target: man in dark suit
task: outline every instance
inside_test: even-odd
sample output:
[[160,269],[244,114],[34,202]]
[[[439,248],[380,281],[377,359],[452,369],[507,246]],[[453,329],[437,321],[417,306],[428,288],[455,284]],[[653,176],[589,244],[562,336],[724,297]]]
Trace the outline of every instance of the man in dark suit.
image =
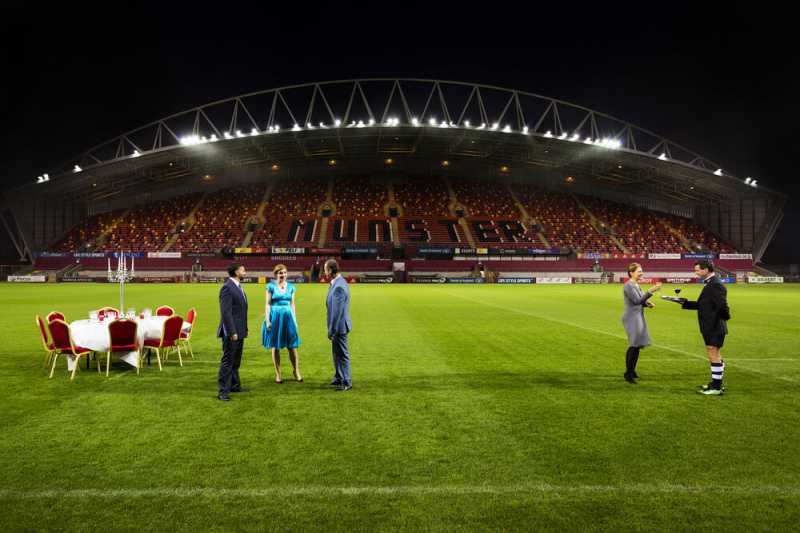
[[720,352],[728,330],[726,321],[731,318],[727,300],[727,289],[720,279],[715,275],[713,262],[707,259],[695,261],[695,272],[700,279],[704,280],[705,284],[697,301],[686,301],[682,303],[682,309],[697,310],[700,330],[705,342],[711,366],[712,382],[702,387],[696,393],[711,396],[723,396],[723,388],[722,383],[724,372],[724,364]]
[[246,273],[244,265],[238,262],[232,262],[228,268],[229,278],[223,285],[219,293],[219,301],[221,318],[219,324],[217,337],[222,339],[223,356],[220,365],[218,379],[219,389],[218,398],[223,401],[230,401],[228,394],[232,392],[249,392],[249,389],[242,389],[238,371],[241,361],[244,339],[250,335],[247,325],[247,315],[248,305],[246,297],[241,285]]
[[329,289],[326,297],[328,338],[332,341],[332,350],[335,374],[329,385],[338,385],[337,391],[346,391],[352,388],[350,369],[350,360],[348,348],[348,333],[352,330],[352,325],[349,310],[349,304],[350,294],[347,282],[339,273],[339,264],[334,260],[329,260],[325,263],[324,270],[326,277],[331,278]]

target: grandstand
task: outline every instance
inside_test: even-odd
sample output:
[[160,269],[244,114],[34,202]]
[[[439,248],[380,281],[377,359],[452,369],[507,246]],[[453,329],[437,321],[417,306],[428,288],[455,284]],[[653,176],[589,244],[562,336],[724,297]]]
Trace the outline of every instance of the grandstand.
[[30,269],[51,276],[103,276],[108,254],[134,253],[138,270],[154,277],[185,277],[196,258],[202,259],[207,277],[222,276],[230,257],[245,257],[251,274],[267,276],[278,259],[288,266],[292,277],[312,275],[319,260],[336,256],[353,275],[394,273],[396,262],[404,263],[403,281],[416,274],[467,276],[488,270],[494,276],[597,277],[596,262],[620,279],[632,257],[644,265],[649,274],[667,276],[690,271],[692,254],[713,254],[728,274],[753,271],[783,215],[785,196],[737,178],[719,165],[654,134],[608,116],[561,101],[495,87],[430,80],[381,79],[333,82],[275,89],[202,106],[152,123],[81,154],[36,182],[5,192],[2,209],[21,256],[31,261]]

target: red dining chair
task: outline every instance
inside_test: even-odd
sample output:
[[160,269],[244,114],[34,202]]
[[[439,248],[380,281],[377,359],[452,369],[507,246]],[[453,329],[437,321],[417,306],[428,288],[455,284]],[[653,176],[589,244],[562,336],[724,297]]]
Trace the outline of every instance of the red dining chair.
[[49,339],[46,327],[43,320],[37,315],[36,317],[36,321],[40,330],[44,348],[46,351],[46,358],[43,365],[41,372],[43,372],[50,362],[56,349],[53,344]]
[[174,309],[168,306],[161,306],[163,307],[159,307],[156,311],[156,316],[170,316],[174,315]]
[[52,312],[48,314],[46,318],[48,323],[51,322],[56,319],[63,320],[61,321],[65,320],[65,315],[59,312],[53,311]]
[[194,358],[193,351],[190,344],[191,335],[193,330],[193,323],[196,315],[196,311],[193,307],[189,312],[187,317],[187,321],[190,325],[188,333],[181,332],[180,338],[180,342],[190,354],[192,358]]
[[119,318],[120,314],[119,311],[112,307],[105,307],[99,310],[98,311],[98,318],[105,318],[109,313],[110,312],[114,312]]
[[[79,366],[81,356],[92,352],[93,350],[79,346],[75,346],[72,340],[70,327],[64,320],[56,319],[49,323],[49,329],[50,335],[53,341],[55,352],[50,378],[52,378],[57,363],[58,355],[62,354],[69,355],[74,355],[76,358],[75,364],[73,368],[71,380],[74,379],[75,373]],[[100,371],[100,364],[98,358],[97,362],[98,374]]]
[[107,359],[106,376],[108,377],[109,373],[111,353],[117,351],[124,351],[128,352],[133,351],[137,351],[137,374],[139,374],[141,355],[137,336],[138,328],[137,322],[126,318],[120,318],[113,321],[108,325],[110,344],[107,354]]
[[[163,327],[162,334],[160,339],[148,340],[144,342],[143,347],[155,349],[160,370],[163,370],[162,365],[161,351],[164,350],[165,357],[168,350],[173,347],[177,348],[180,365],[182,367],[182,359],[180,353],[179,339],[183,322],[183,318],[179,316],[171,316],[165,320]],[[139,367],[143,363],[140,355]]]

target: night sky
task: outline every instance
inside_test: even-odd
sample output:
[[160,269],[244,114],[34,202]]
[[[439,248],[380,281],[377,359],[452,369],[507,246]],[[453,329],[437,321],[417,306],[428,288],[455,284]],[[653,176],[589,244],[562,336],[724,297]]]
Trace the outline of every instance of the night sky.
[[[247,93],[303,83],[374,77],[425,78],[486,84],[533,93],[583,106],[647,129],[722,165],[740,177],[756,178],[759,184],[789,195],[786,216],[764,260],[771,262],[800,262],[800,180],[797,170],[796,129],[800,122],[800,43],[789,12],[768,2],[719,4],[725,8],[697,7],[690,3],[660,3],[658,8],[613,6],[584,8],[573,2],[564,8],[519,7],[501,2],[438,10],[433,2],[375,3],[365,10],[345,1],[320,12],[309,5],[278,10],[259,7],[188,4],[181,8],[138,4],[114,6],[118,14],[64,8],[4,7],[3,73],[0,89],[3,128],[0,132],[0,177],[4,189],[29,181],[94,146],[153,121],[201,105]],[[9,247],[4,228],[0,228],[0,244]]]

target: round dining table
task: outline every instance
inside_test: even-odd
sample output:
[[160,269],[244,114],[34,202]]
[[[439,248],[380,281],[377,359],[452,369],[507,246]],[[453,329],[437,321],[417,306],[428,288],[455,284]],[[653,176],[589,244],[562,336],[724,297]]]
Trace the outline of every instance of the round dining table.
[[[96,352],[107,353],[110,346],[110,337],[108,328],[109,320],[99,321],[100,320],[82,319],[70,323],[73,345],[84,347]],[[137,336],[140,347],[147,340],[156,340],[161,337],[164,323],[169,316],[151,316],[145,318],[135,317],[134,320],[138,323]],[[111,352],[114,356],[135,367],[138,365],[137,352],[132,351],[128,352]],[[68,356],[68,370],[71,372],[75,364],[75,356]],[[189,333],[192,324],[184,321],[181,332]]]

